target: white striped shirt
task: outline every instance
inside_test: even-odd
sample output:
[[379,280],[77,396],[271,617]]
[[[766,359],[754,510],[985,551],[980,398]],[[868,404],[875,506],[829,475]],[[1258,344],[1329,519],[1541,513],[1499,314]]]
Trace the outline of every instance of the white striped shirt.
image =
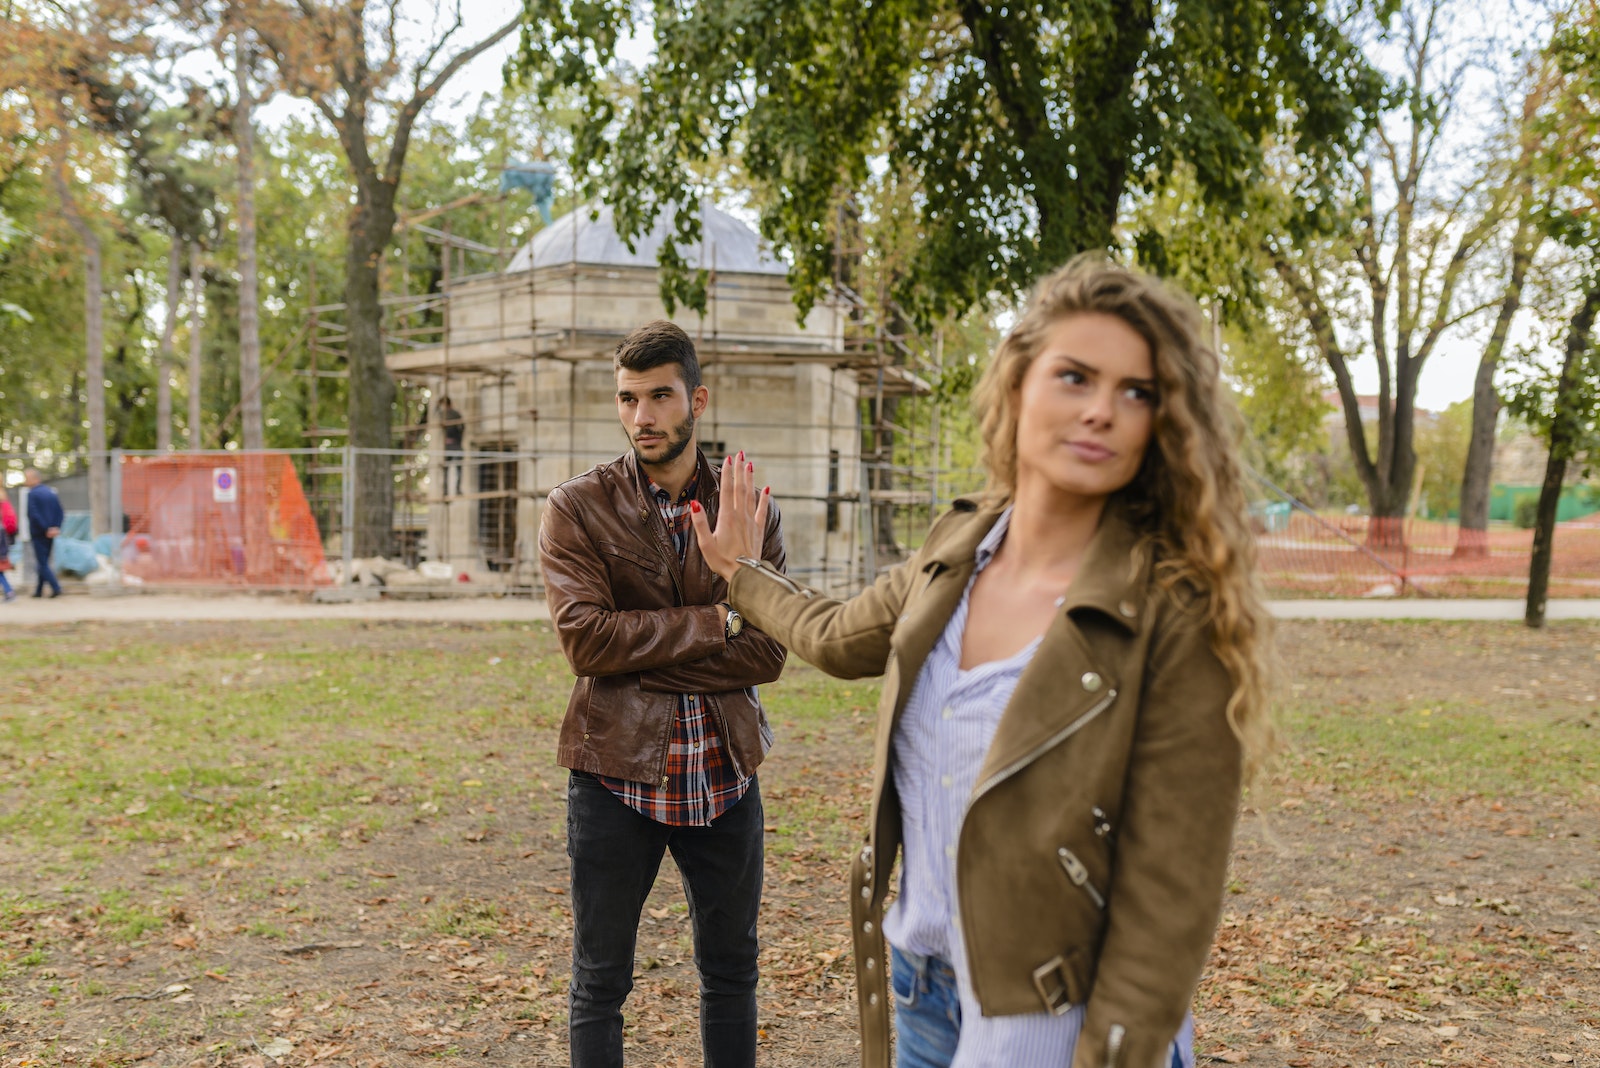
[[[1043,635],[1009,658],[960,670],[960,658],[972,584],[997,552],[1008,530],[1011,510],[1007,509],[977,548],[974,575],[937,644],[923,664],[893,738],[892,769],[901,805],[904,859],[900,892],[884,923],[885,934],[895,947],[950,961],[957,977],[961,1009],[960,1039],[951,1068],[1067,1068],[1085,1017],[1082,1004],[1059,1016],[1045,1012],[1016,1016],[983,1016],[972,991],[956,901],[956,845],[966,805],[1004,709]],[[1182,1068],[1193,1068],[1193,1019],[1186,1017],[1175,1042]]]

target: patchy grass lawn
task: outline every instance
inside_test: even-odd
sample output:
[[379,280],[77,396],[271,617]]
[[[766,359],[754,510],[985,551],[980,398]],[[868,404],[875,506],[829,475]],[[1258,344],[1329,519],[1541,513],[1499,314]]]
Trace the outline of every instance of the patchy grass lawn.
[[[267,625],[73,626],[11,635],[8,698],[0,712],[0,1065],[563,1064],[568,935],[563,772],[550,762],[570,679],[547,627],[320,623]],[[1537,635],[1504,624],[1285,624],[1285,718],[1295,749],[1248,801],[1215,959],[1197,998],[1203,1058],[1274,1065],[1600,1064],[1600,736],[1600,626],[1567,623]],[[862,831],[875,685],[831,681],[797,664],[767,694],[779,741],[762,775],[769,835],[763,939],[762,1063],[780,1068],[855,1063],[844,889],[845,855]],[[631,1064],[699,1064],[695,980],[683,901],[669,870],[646,908],[628,1028]]]

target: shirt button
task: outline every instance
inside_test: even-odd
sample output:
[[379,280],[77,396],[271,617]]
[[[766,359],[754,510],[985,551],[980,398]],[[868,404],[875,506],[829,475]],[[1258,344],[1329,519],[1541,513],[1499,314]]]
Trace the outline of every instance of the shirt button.
[[695,742],[691,744],[691,750],[698,750],[700,746],[700,742]]
[[1081,684],[1084,690],[1090,693],[1096,692],[1100,690],[1103,684],[1102,678],[1097,672],[1090,671],[1084,673],[1081,678]]
[[952,776],[946,775],[941,776],[941,785],[946,788],[951,787],[953,782]]
[[941,718],[945,720],[950,720],[953,716],[953,710],[947,706],[942,709]]
[[953,860],[956,855],[956,847],[953,845],[946,845],[944,852],[947,857]]

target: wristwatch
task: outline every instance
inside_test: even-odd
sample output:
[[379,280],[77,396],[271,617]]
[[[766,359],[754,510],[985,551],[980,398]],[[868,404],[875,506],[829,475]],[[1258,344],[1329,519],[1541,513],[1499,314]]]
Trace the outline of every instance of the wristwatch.
[[741,633],[744,626],[743,617],[730,606],[726,606],[727,612],[725,623],[725,637],[730,640],[737,637]]

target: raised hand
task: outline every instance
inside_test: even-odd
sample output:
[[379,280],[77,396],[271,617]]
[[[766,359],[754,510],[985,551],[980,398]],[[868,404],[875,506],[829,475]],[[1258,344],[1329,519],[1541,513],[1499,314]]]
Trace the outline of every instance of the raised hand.
[[770,509],[770,487],[757,490],[754,477],[754,467],[742,451],[724,460],[720,485],[717,523],[714,531],[698,502],[691,502],[690,522],[702,555],[711,569],[725,579],[730,579],[739,565],[739,556],[759,560],[762,556],[767,519]]

